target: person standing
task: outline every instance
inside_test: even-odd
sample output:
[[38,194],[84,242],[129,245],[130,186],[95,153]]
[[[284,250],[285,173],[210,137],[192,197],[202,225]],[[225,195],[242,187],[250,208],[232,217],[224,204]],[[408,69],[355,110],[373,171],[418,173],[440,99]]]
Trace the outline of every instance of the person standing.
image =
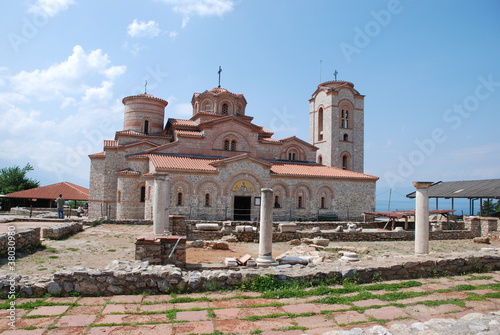
[[59,219],[64,219],[64,211],[65,199],[62,198],[62,194],[60,194],[58,198],[56,200],[58,216]]

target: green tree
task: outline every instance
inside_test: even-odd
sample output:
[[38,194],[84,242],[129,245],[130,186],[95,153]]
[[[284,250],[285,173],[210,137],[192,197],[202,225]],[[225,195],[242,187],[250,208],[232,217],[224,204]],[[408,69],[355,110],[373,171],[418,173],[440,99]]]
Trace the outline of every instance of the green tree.
[[482,210],[480,214],[482,216],[490,216],[495,213],[500,211],[500,200],[495,201],[491,199],[487,199],[489,200],[484,200],[482,204]]
[[9,167],[0,169],[0,194],[6,194],[10,193],[24,190],[34,188],[39,186],[39,181],[26,177],[26,174],[34,169],[29,163],[23,168],[18,167],[20,166]]

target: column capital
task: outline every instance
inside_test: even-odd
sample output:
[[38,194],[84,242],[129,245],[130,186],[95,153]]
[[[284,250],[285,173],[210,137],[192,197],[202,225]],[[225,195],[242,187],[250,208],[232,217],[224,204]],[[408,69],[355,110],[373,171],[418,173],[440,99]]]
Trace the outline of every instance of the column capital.
[[270,188],[261,188],[261,192],[270,193],[271,193],[274,191]]
[[413,186],[417,189],[427,189],[434,183],[432,182],[412,182]]

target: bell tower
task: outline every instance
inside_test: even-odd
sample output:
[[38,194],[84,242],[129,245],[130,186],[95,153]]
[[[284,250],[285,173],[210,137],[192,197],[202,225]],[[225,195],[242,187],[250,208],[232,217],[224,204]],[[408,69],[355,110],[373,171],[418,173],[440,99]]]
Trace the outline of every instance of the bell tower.
[[354,88],[354,84],[346,81],[335,80],[321,83],[313,94],[310,100],[310,143],[319,148],[317,152],[317,162],[321,164],[362,173],[364,169],[364,97]]

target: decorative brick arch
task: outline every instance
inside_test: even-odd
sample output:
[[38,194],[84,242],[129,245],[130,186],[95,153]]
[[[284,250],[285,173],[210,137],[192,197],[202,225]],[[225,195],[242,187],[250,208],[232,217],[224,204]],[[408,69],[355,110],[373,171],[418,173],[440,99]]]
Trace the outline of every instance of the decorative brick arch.
[[[283,148],[280,154],[280,158],[284,160],[297,160],[302,161],[306,160],[306,154],[303,148],[302,149],[299,145],[293,144],[292,144]],[[291,155],[295,155],[292,158],[294,159],[291,159]]]
[[211,187],[214,191],[215,196],[221,196],[221,186],[219,182],[212,178],[205,178],[197,184],[196,190],[196,194],[201,195],[205,195],[204,191],[207,187]]
[[[171,198],[170,200],[171,206],[180,206],[178,205],[184,206],[190,204],[188,200],[193,193],[194,188],[192,183],[187,178],[180,176],[172,178],[171,182],[170,190],[171,188]],[[179,193],[182,194],[179,199]],[[181,199],[180,204],[178,203]]]
[[331,202],[334,198],[335,197],[335,193],[333,189],[330,185],[329,185],[324,184],[319,186],[316,192],[316,197],[315,202],[318,204],[318,208],[322,208],[325,209],[330,207]]
[[311,199],[312,193],[310,186],[304,183],[300,183],[295,185],[292,191],[292,198],[294,199],[295,205],[296,207],[301,208],[307,208],[309,200]]
[[342,99],[339,103],[338,105],[339,117],[339,127],[343,129],[353,129],[354,113],[354,106],[351,101],[350,101],[346,99]]
[[343,169],[348,170],[352,170],[352,164],[353,166],[352,158],[351,154],[347,151],[345,151],[340,154],[340,167]]
[[202,111],[207,111],[207,104],[209,107],[208,111],[214,111],[215,105],[215,101],[211,99],[207,98],[206,98],[202,100],[200,104],[201,110]]
[[[217,114],[226,115],[234,115],[235,113],[234,102],[228,99],[223,99],[218,102],[218,109]],[[228,109],[226,114],[223,114],[223,105],[227,103]]]
[[273,207],[278,208],[282,208],[286,207],[286,201],[285,201],[289,196],[289,191],[288,187],[284,184],[279,182],[274,184],[273,184],[271,188],[273,189]]
[[215,132],[212,136],[213,139],[211,143],[208,143],[208,147],[218,150],[224,150],[224,143],[226,140],[233,141],[237,141],[236,147],[237,151],[250,151],[250,142],[245,135],[241,134],[240,132],[234,131],[222,130],[224,131]]

